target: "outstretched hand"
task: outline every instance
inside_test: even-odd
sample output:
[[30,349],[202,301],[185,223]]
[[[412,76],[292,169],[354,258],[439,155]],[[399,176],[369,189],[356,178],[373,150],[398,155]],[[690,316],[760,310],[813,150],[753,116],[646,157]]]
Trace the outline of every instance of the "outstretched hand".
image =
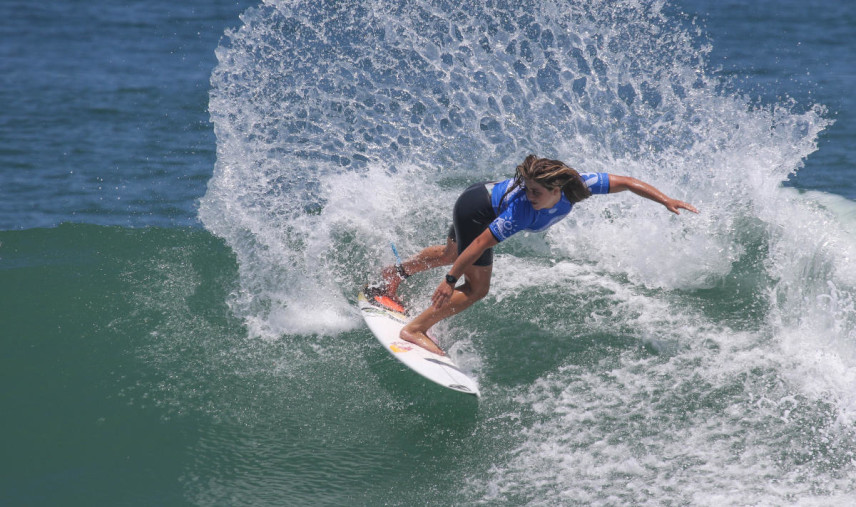
[[647,183],[632,177],[609,174],[609,193],[615,193],[629,190],[640,196],[662,204],[670,211],[679,215],[680,213],[679,209],[685,209],[695,213],[699,213],[695,207],[688,203],[668,197],[659,190],[651,185]]
[[454,291],[453,285],[444,281],[443,280],[432,295],[432,303],[435,309],[440,309],[449,301]]
[[685,209],[697,214],[699,211],[693,206],[685,202],[674,199],[668,199],[664,204],[668,210],[674,213],[679,215],[680,213],[679,209]]

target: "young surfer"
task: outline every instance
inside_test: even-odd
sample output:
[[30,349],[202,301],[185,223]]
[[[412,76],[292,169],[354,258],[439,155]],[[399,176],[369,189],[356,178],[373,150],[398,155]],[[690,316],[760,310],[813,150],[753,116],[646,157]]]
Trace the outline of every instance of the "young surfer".
[[[397,290],[403,280],[416,273],[444,265],[452,265],[432,296],[432,305],[417,316],[402,329],[400,337],[437,354],[445,354],[426,334],[429,328],[441,320],[463,311],[488,293],[492,271],[493,247],[521,230],[543,231],[569,214],[574,204],[594,194],[618,193],[627,190],[663,205],[676,215],[683,209],[699,213],[692,205],[669,197],[651,185],[634,178],[604,173],[579,173],[562,162],[529,155],[517,168],[515,177],[496,183],[481,183],[469,186],[456,201],[453,212],[453,221],[445,245],[430,246],[401,264],[384,268],[382,272],[383,282],[379,285],[367,288],[367,296],[377,302],[397,305]],[[465,283],[455,286],[463,275]]]

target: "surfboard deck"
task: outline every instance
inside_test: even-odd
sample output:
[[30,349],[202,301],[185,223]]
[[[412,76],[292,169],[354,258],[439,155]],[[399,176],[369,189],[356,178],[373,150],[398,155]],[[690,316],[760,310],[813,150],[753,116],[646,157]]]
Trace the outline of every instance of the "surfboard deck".
[[358,304],[361,314],[372,333],[390,354],[413,371],[434,382],[447,388],[480,397],[478,382],[464,372],[447,356],[442,356],[431,352],[415,344],[400,339],[399,335],[401,330],[409,320],[404,313],[370,303],[361,290],[358,296]]

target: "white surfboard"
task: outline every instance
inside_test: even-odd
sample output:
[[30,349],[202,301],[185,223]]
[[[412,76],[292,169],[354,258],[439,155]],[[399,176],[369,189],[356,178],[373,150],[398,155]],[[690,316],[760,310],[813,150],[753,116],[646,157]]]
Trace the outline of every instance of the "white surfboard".
[[393,356],[411,369],[428,379],[447,388],[480,397],[478,382],[464,372],[447,356],[442,356],[431,352],[415,344],[399,339],[399,333],[408,320],[406,316],[402,313],[370,303],[362,292],[358,296],[359,309],[369,328],[378,340]]

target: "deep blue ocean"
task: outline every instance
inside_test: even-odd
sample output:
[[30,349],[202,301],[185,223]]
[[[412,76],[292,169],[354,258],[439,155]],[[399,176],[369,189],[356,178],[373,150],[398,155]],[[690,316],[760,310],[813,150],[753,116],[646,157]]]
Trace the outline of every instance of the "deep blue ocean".
[[[0,505],[856,505],[856,98],[856,3],[849,1],[412,0],[139,2],[5,0],[0,9]],[[442,389],[406,370],[376,343],[355,309],[356,291],[393,260],[390,242],[405,256],[443,240],[455,197],[472,182],[506,178],[529,152],[561,159],[580,170],[632,175],[700,208],[701,214],[676,216],[628,193],[590,198],[545,234],[520,234],[497,248],[491,294],[471,309],[436,326],[442,346],[481,383],[480,400]],[[410,278],[402,292],[414,309],[426,305],[442,271]]]

